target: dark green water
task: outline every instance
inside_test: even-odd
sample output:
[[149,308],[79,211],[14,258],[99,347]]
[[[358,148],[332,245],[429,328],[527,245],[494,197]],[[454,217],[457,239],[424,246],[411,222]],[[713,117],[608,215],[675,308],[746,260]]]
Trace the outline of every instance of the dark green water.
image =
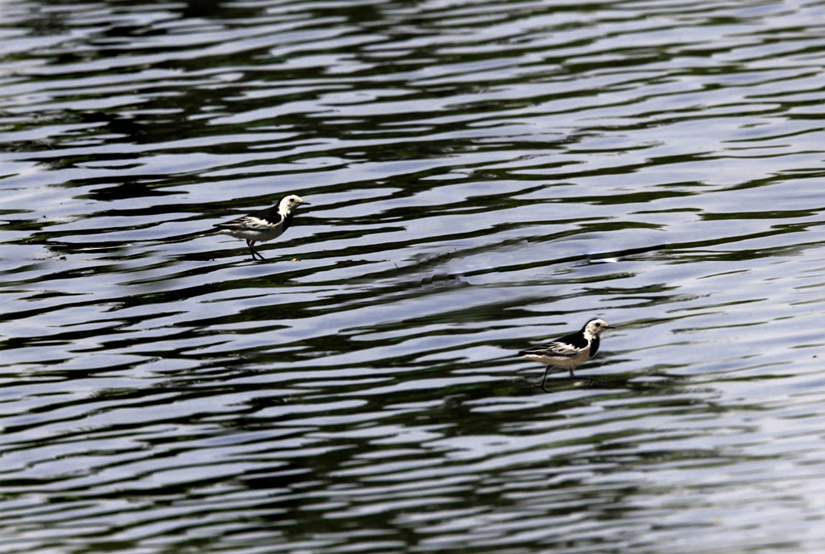
[[[825,389],[822,312],[825,295],[825,188],[825,3],[798,1],[687,2],[397,1],[90,2],[0,2],[0,491],[0,550],[4,553],[426,553],[821,552],[825,545]],[[533,386],[543,369],[512,354],[540,340],[565,334],[596,315],[614,324],[597,358],[576,371],[606,382],[590,389],[554,374],[547,394]],[[282,238],[259,247],[267,262],[252,262],[242,240],[196,233],[226,219],[271,205],[288,192],[312,201]]]

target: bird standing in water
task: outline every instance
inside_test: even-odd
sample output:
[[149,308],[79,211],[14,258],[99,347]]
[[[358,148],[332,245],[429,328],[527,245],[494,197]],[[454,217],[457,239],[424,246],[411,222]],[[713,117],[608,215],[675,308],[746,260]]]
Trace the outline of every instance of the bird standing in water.
[[215,224],[214,227],[220,232],[245,240],[252,256],[253,260],[257,259],[264,260],[263,256],[255,250],[254,243],[268,241],[278,237],[291,225],[294,210],[300,205],[310,205],[310,203],[303,200],[298,195],[289,195],[282,198],[277,205],[267,209],[255,212],[245,216],[222,223]]
[[[575,380],[574,368],[596,355],[600,345],[600,333],[610,326],[602,319],[591,319],[578,331],[550,342],[544,343],[520,352],[520,356],[546,365],[544,376],[539,386],[546,392],[545,383],[551,368],[555,366],[569,368],[569,380]],[[587,379],[592,382],[598,382],[598,379]]]

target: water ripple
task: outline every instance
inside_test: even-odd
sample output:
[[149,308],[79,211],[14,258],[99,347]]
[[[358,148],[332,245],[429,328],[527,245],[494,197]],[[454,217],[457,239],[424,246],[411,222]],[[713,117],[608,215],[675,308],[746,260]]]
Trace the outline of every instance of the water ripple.
[[[817,2],[628,2],[605,4],[524,1],[319,3],[266,1],[134,5],[112,2],[51,5],[29,0],[0,6],[0,212],[2,288],[0,398],[3,552],[540,552],[821,551],[821,365],[819,315],[825,271],[821,186],[821,4]],[[597,358],[576,371],[606,382],[592,389],[553,372],[547,394],[536,387],[543,368],[514,355],[527,345],[566,333],[596,314],[613,323]],[[243,241],[210,233],[211,224],[271,205],[288,192],[310,200],[283,238],[258,246],[269,260],[252,263]]]

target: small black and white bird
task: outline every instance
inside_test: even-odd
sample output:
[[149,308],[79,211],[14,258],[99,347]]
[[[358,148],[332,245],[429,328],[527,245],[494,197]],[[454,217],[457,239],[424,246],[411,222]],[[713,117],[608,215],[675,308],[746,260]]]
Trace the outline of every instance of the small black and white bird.
[[270,208],[252,213],[242,217],[214,225],[218,232],[224,233],[245,240],[254,260],[256,259],[265,260],[263,256],[254,249],[254,244],[274,239],[281,235],[291,224],[294,210],[300,205],[311,205],[296,195],[289,195],[282,198],[277,205]]
[[[553,341],[538,345],[520,352],[519,355],[525,358],[539,362],[547,366],[540,387],[546,392],[545,383],[551,368],[555,366],[569,368],[569,380],[575,380],[574,368],[596,355],[600,345],[600,334],[609,326],[603,319],[590,319],[579,331],[562,337]],[[588,379],[592,382],[598,382],[598,379]]]

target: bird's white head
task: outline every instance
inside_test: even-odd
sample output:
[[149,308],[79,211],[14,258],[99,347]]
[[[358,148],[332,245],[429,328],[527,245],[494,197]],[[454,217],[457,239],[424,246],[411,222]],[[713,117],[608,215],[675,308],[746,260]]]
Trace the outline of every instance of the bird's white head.
[[278,212],[283,216],[285,216],[300,205],[310,205],[310,203],[305,201],[297,195],[289,195],[281,199],[278,206]]
[[587,322],[584,328],[584,334],[586,338],[590,339],[594,337],[598,337],[603,331],[609,327],[608,323],[601,319],[593,319]]

